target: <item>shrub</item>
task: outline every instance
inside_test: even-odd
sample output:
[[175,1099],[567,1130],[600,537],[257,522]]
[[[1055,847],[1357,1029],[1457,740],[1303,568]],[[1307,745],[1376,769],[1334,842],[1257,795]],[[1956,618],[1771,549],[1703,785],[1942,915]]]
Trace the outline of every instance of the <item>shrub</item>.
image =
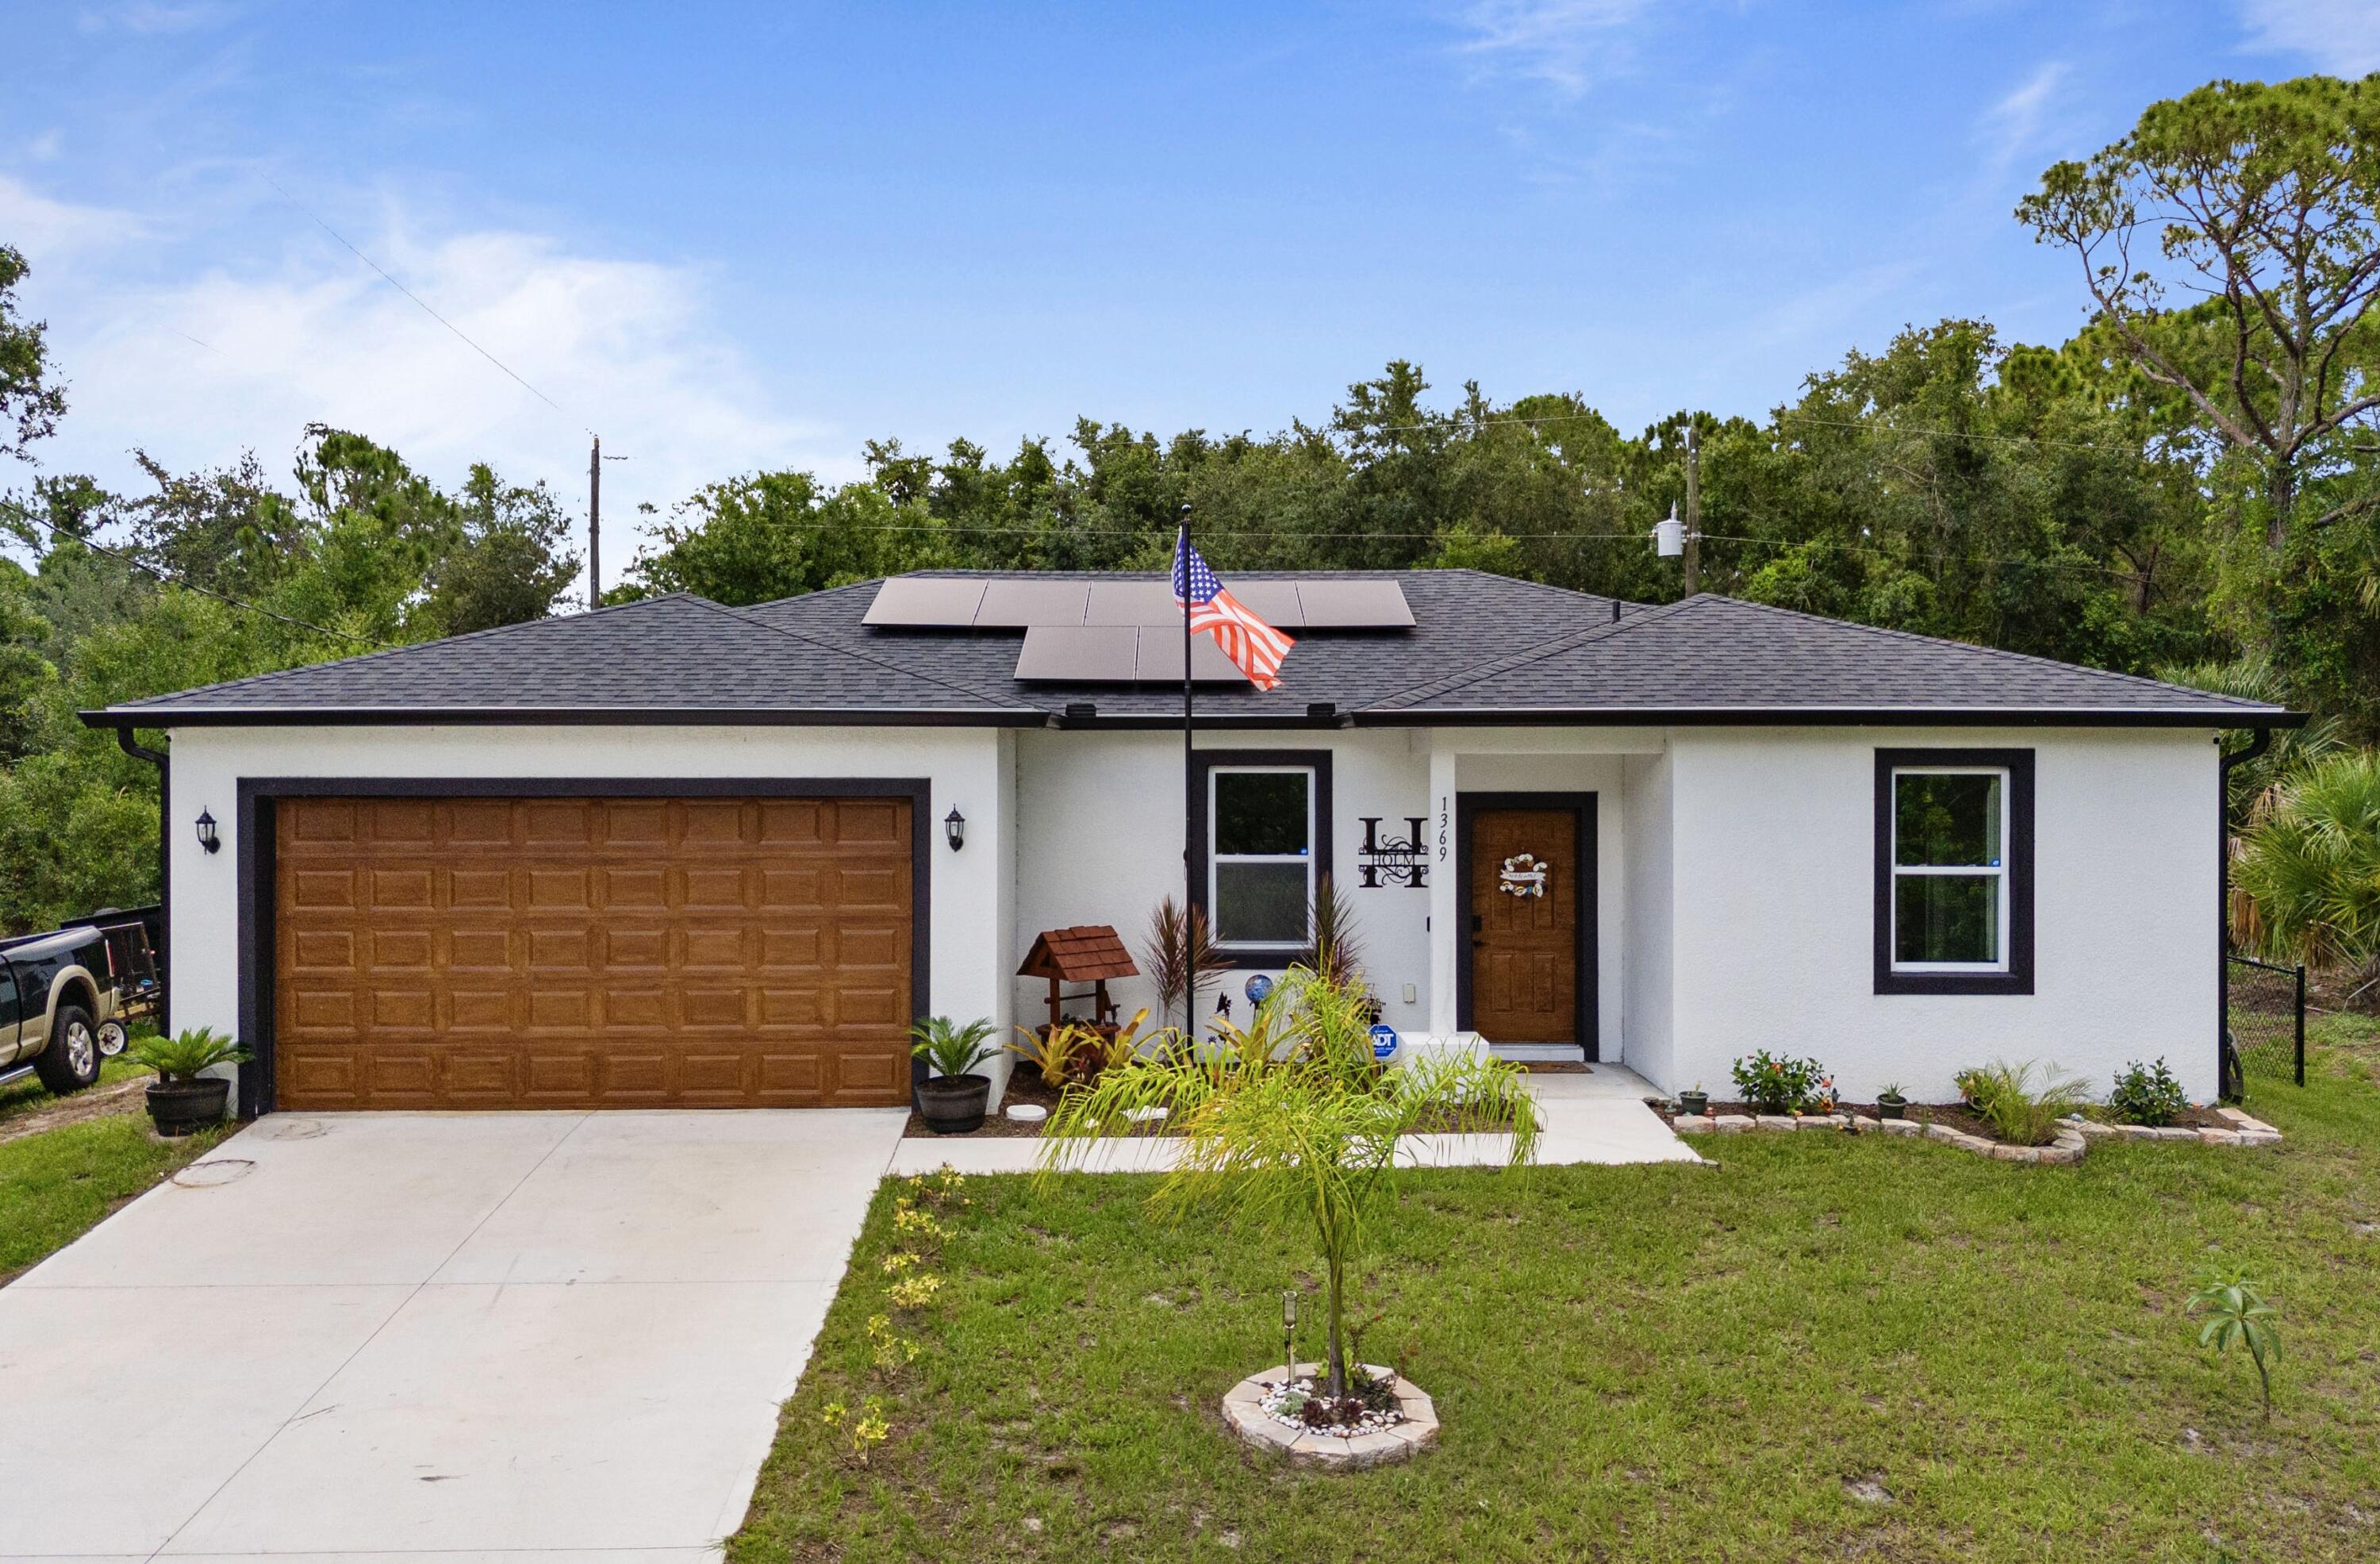
[[1976,1111],[2004,1142],[2021,1146],[2047,1143],[2058,1120],[2082,1108],[2090,1100],[2084,1083],[2052,1068],[2043,1073],[2036,1086],[2033,1062],[2012,1066],[1998,1062],[1960,1074],[1960,1082]]
[[1745,1101],[1766,1114],[1782,1114],[1799,1110],[1811,1104],[1822,1087],[1831,1088],[1821,1065],[1814,1058],[1791,1059],[1772,1056],[1765,1049],[1736,1060],[1730,1072]]
[[246,1047],[208,1028],[186,1030],[175,1037],[151,1037],[135,1044],[128,1052],[132,1060],[155,1071],[163,1081],[196,1080],[203,1071],[217,1065],[245,1062],[253,1057]]
[[2201,1289],[2187,1301],[2188,1314],[2206,1316],[2198,1339],[2202,1348],[2212,1346],[2219,1356],[2236,1339],[2246,1349],[2258,1373],[2265,1418],[2271,1414],[2269,1366],[2279,1356],[2280,1345],[2275,1324],[2278,1312],[2263,1298],[2245,1268],[2212,1269],[2203,1277]]
[[2151,1067],[2133,1060],[2116,1077],[2114,1088],[2107,1099],[2107,1108],[2118,1121],[2153,1127],[2176,1123],[2188,1106],[2186,1095],[2162,1056]]
[[2323,759],[2282,787],[2277,803],[2241,837],[2234,875],[2241,932],[2248,946],[2263,954],[2348,972],[2358,995],[2380,994],[2380,750],[2338,754]]
[[996,1029],[993,1022],[984,1018],[962,1025],[946,1017],[932,1016],[916,1023],[912,1029],[912,1055],[926,1062],[930,1072],[939,1079],[963,1076],[1001,1051],[990,1040]]

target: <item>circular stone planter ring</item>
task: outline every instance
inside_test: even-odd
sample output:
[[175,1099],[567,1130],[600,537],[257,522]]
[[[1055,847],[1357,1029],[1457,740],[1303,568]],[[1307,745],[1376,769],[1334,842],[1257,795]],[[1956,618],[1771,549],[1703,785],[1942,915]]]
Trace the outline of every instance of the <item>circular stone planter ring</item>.
[[[1392,1377],[1402,1421],[1388,1429],[1346,1437],[1288,1426],[1263,1410],[1260,1399],[1279,1380],[1279,1371],[1262,1371],[1238,1383],[1223,1398],[1221,1410],[1227,1423],[1243,1441],[1257,1447],[1285,1451],[1293,1462],[1351,1471],[1402,1460],[1436,1441],[1439,1426],[1431,1399],[1401,1375]],[[1323,1368],[1317,1363],[1299,1363],[1293,1376],[1318,1376]],[[1388,1368],[1365,1365],[1376,1377],[1391,1377]]]

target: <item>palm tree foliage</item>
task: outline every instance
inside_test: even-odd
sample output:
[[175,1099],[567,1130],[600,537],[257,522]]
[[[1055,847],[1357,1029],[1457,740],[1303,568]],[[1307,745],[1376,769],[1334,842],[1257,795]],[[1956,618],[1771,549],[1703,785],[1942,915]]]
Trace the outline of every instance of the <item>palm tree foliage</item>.
[[2239,930],[2244,944],[2268,957],[2301,960],[2313,967],[2344,969],[2359,980],[2356,993],[2369,996],[2380,983],[2380,751],[2332,754],[2285,784],[2272,811],[2243,841],[2234,873],[2246,907]]
[[1459,1054],[1383,1069],[1371,1054],[1369,991],[1296,967],[1254,1012],[1245,1029],[1220,1020],[1212,1044],[1172,1047],[1111,1067],[1089,1088],[1069,1093],[1045,1130],[1044,1175],[1082,1155],[1093,1139],[1126,1130],[1134,1110],[1161,1107],[1179,1136],[1179,1157],[1152,1197],[1152,1208],[1172,1221],[1211,1213],[1269,1229],[1309,1226],[1325,1271],[1329,1327],[1329,1394],[1345,1395],[1348,1376],[1342,1338],[1349,1273],[1369,1247],[1397,1190],[1399,1136],[1421,1125],[1460,1132],[1511,1131],[1510,1162],[1524,1165],[1535,1152],[1540,1119],[1524,1071],[1506,1062]]

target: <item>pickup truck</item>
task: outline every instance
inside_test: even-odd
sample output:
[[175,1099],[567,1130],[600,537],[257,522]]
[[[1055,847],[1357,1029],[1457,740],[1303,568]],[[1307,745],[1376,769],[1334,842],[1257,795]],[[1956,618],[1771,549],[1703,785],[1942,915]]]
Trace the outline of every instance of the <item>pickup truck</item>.
[[121,1051],[124,1036],[115,970],[105,934],[95,926],[79,926],[0,944],[0,1083],[18,1078],[30,1069],[52,1093],[63,1094],[85,1089],[98,1080],[103,1056]]

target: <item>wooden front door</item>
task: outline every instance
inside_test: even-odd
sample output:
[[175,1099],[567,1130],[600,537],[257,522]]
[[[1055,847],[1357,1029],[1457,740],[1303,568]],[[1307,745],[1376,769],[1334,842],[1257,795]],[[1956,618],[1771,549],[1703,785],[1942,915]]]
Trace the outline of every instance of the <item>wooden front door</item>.
[[1491,1043],[1583,1045],[1582,918],[1585,870],[1583,806],[1573,804],[1505,805],[1481,801],[1468,811],[1467,873],[1470,975],[1467,1025]]
[[275,1084],[283,1109],[725,1107],[898,1105],[908,1100],[913,901],[910,801],[898,798],[297,798],[279,802],[274,860]]

